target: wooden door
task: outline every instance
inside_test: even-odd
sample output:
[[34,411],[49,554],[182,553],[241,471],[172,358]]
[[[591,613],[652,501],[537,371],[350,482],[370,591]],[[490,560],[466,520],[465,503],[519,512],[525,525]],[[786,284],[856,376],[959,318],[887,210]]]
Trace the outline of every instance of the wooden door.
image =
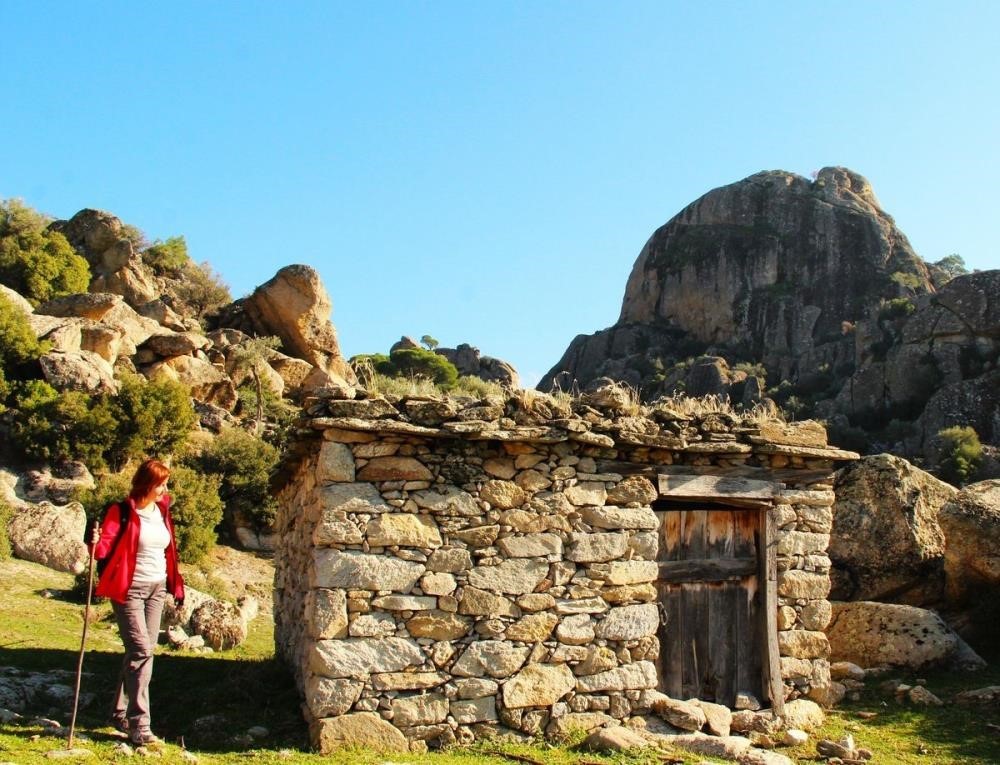
[[737,692],[749,692],[766,705],[770,696],[768,656],[767,619],[765,611],[767,575],[765,538],[767,510],[720,506],[703,503],[653,504],[660,519],[659,571],[658,592],[661,613],[659,674],[662,692],[679,699],[698,698],[733,707]]

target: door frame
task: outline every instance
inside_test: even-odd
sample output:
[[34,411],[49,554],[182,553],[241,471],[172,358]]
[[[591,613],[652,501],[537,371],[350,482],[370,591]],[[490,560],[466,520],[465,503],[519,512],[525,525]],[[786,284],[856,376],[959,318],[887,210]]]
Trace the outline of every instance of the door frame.
[[676,500],[679,505],[686,501],[716,504],[736,510],[749,510],[759,512],[757,528],[754,532],[757,561],[758,592],[760,596],[760,616],[757,627],[761,634],[758,644],[761,650],[762,688],[769,694],[772,711],[779,715],[784,714],[784,685],[781,674],[777,624],[777,546],[775,514],[775,498],[784,487],[781,483],[726,476],[716,476],[697,474],[659,473],[658,478],[659,500]]

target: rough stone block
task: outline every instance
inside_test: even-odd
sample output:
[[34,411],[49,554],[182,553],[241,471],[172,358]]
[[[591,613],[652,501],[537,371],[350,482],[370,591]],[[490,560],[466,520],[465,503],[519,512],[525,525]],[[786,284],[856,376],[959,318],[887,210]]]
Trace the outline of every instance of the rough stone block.
[[552,665],[532,664],[522,670],[507,681],[503,686],[503,701],[506,708],[520,708],[532,706],[550,706],[576,687],[576,680],[570,669],[565,665]]
[[436,523],[431,516],[400,513],[380,515],[368,522],[366,529],[366,536],[369,544],[374,547],[401,546],[424,548],[439,548],[442,544],[442,539]]
[[313,674],[333,678],[349,678],[362,677],[373,673],[398,672],[408,668],[423,665],[425,658],[423,652],[414,641],[403,638],[390,637],[373,639],[365,638],[353,638],[316,641],[309,652],[308,665]]
[[353,482],[355,478],[355,468],[354,457],[350,448],[343,444],[332,441],[324,441],[320,448],[316,470],[316,479],[318,483],[339,482]]
[[410,591],[426,570],[422,564],[388,556],[374,555],[353,551],[340,551],[330,548],[313,550],[315,586],[327,588],[390,590],[405,593]]
[[532,592],[548,574],[549,567],[547,562],[530,559],[509,559],[495,566],[477,566],[468,572],[468,583],[473,587],[484,590],[510,594],[524,594]]
[[627,548],[627,536],[622,533],[571,533],[570,538],[570,544],[566,557],[570,560],[577,562],[606,562],[622,558]]
[[373,712],[358,712],[337,717],[318,719],[313,727],[313,735],[314,743],[322,754],[329,754],[341,748],[360,748],[378,751],[409,752],[409,745],[405,736],[395,727]]

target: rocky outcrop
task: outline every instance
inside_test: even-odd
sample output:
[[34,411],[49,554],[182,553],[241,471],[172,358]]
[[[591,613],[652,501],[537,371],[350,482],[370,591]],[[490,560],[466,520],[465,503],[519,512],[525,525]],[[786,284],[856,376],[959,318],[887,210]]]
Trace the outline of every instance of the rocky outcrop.
[[921,293],[932,289],[928,272],[890,216],[882,210],[867,180],[844,168],[824,168],[813,182],[787,172],[764,172],[705,194],[656,231],[643,248],[627,282],[621,313],[611,338],[577,337],[561,360],[540,383],[544,389],[559,377],[576,379],[582,387],[596,376],[611,375],[616,360],[638,371],[644,391],[663,393],[656,376],[677,362],[714,348],[730,359],[761,361],[776,380],[806,381],[854,365],[854,344],[844,327],[867,317],[882,301],[902,294],[892,275],[903,272]]
[[956,608],[993,604],[993,613],[1000,613],[1000,520],[1000,480],[990,480],[967,486],[940,510],[939,520],[947,540],[944,563],[949,605]]
[[93,275],[90,287],[91,292],[108,292],[123,296],[130,305],[140,305],[156,299],[159,293],[155,278],[136,251],[133,243],[127,236],[122,222],[115,216],[103,211],[84,209],[67,221],[54,221],[49,228],[63,234],[69,242],[87,261]]
[[[786,172],[765,172],[712,191],[691,204],[655,232],[640,253],[628,280],[618,322],[606,330],[576,337],[538,388],[584,389],[594,378],[609,377],[636,387],[646,400],[677,392],[707,391],[746,406],[767,390],[797,415],[827,418],[835,442],[857,446],[869,443],[909,456],[936,457],[938,431],[953,425],[972,425],[985,443],[1000,444],[1000,270],[964,275],[942,284],[917,256],[862,177],[844,168],[825,168],[813,182]],[[702,355],[721,357],[758,389],[749,391],[718,366],[705,365],[692,380],[692,361]]]
[[218,322],[221,327],[231,326],[255,336],[278,336],[287,353],[307,361],[335,382],[353,382],[354,374],[341,354],[335,328],[330,320],[332,304],[317,272],[307,265],[292,265],[281,269],[274,277],[225,312]]
[[444,357],[456,367],[460,375],[477,377],[488,382],[497,382],[509,388],[520,388],[518,375],[515,368],[507,362],[488,356],[482,356],[479,349],[467,344],[460,344],[456,349],[444,348],[435,348],[434,352]]
[[833,527],[829,552],[833,568],[833,598],[839,600],[876,600],[924,606],[941,602],[944,583],[945,536],[938,522],[938,510],[955,496],[957,490],[900,458],[886,453],[862,459],[842,469],[836,476]]

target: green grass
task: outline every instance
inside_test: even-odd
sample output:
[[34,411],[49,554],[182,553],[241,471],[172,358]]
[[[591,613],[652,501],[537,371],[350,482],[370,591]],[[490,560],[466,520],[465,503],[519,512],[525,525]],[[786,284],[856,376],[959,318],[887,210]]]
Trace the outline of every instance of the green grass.
[[[293,683],[286,669],[273,658],[270,615],[264,612],[253,624],[247,643],[234,650],[202,655],[164,650],[158,653],[151,692],[154,730],[169,742],[163,747],[163,761],[180,762],[180,740],[204,763],[310,763],[336,765],[479,765],[532,761],[555,765],[614,763],[621,765],[660,765],[664,754],[655,751],[611,757],[596,755],[573,746],[521,745],[481,742],[474,747],[427,754],[381,754],[362,750],[322,756],[311,752]],[[929,765],[995,765],[1000,762],[1000,736],[990,725],[1000,725],[1000,710],[952,706],[924,710],[903,706],[873,690],[831,714],[821,736],[836,738],[852,732],[858,745],[874,750],[874,764]],[[5,585],[0,603],[0,665],[40,671],[56,669],[75,670],[84,608],[69,597],[74,578],[33,564],[14,560],[0,562],[0,579]],[[118,740],[105,722],[105,711],[120,662],[120,643],[107,603],[96,605],[89,630],[83,690],[97,695],[94,703],[80,711],[77,732],[89,740],[77,743],[93,752],[90,762],[137,762],[113,750]],[[22,765],[51,762],[46,753],[65,748],[65,740],[43,735],[40,726],[4,725],[0,727],[0,761]],[[977,675],[923,674],[931,690],[946,700],[958,690],[1000,684],[1000,654],[991,669]],[[780,749],[798,763],[817,762],[814,738],[801,749]],[[256,743],[236,738],[253,726],[267,727],[269,735]],[[52,710],[49,716],[68,724],[69,710]],[[689,765],[712,760],[688,754],[680,758]],[[872,720],[858,718],[858,711],[878,712]],[[911,684],[917,676],[899,676]],[[215,716],[205,729],[204,717]]]

